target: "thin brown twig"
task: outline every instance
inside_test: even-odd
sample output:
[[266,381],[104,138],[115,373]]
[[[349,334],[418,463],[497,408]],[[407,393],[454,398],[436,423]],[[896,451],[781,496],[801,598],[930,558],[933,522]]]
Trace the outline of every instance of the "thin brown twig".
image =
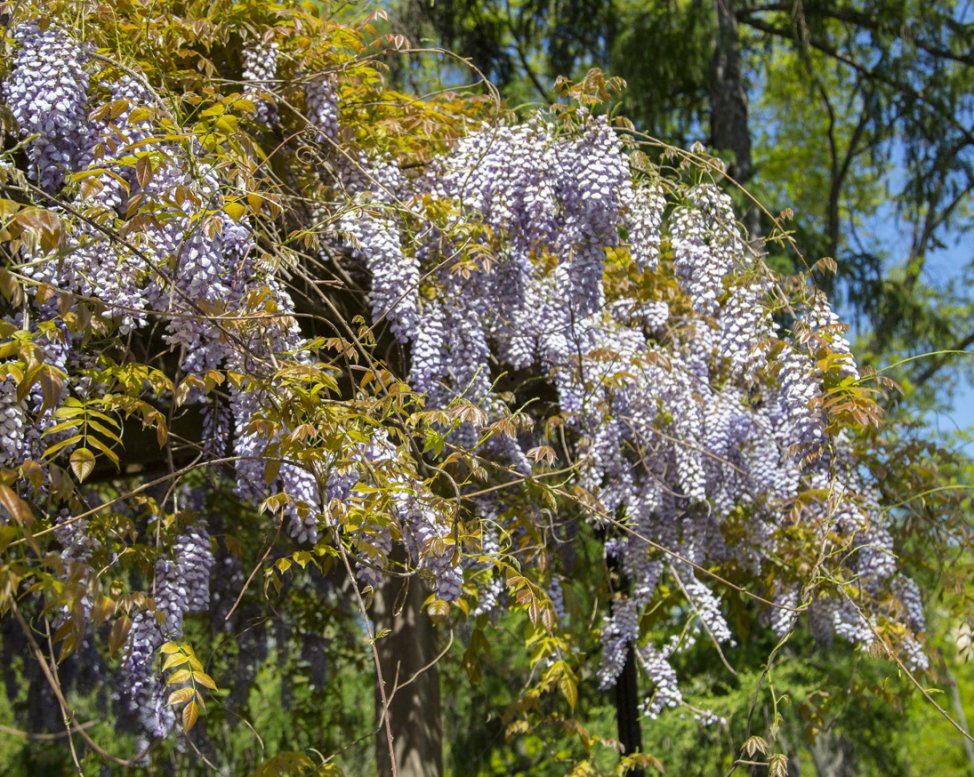
[[690,595],[674,566],[670,563],[669,568],[671,573],[678,586],[697,616],[697,617],[724,665],[733,676],[737,677],[738,673],[729,662],[722,649],[719,642],[702,616],[696,604]]
[[354,572],[343,544],[337,534],[337,529],[333,529],[335,543],[343,562],[363,620],[369,641],[376,673],[376,681],[382,707],[380,724],[384,727],[392,777],[398,777],[398,772],[394,742],[391,725],[391,716],[389,712],[389,698],[386,692],[381,662],[376,643],[376,636],[368,615],[368,609],[356,581]]
[[15,728],[4,724],[0,724],[0,733],[4,733],[9,735],[33,741],[56,741],[68,737],[71,733],[75,733],[82,729],[89,729],[99,724],[100,721],[89,721],[79,726],[71,725],[70,731],[48,732],[30,732]]
[[225,621],[229,621],[235,611],[240,603],[251,582],[270,554],[280,535],[284,520],[283,513],[277,523],[275,534],[271,541],[268,545],[260,559],[254,567],[249,575],[230,609],[225,617]]

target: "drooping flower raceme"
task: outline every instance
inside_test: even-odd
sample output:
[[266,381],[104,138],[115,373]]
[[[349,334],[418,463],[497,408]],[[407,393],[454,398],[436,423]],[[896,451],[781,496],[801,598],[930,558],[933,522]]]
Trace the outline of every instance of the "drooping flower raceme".
[[[242,192],[200,140],[172,141],[136,107],[163,109],[146,83],[97,63],[63,28],[20,25],[2,93],[28,149],[28,176],[41,190],[73,198],[49,209],[63,228],[56,251],[27,240],[15,260],[34,284],[24,299],[25,320],[56,321],[46,344],[32,331],[48,365],[67,376],[53,400],[97,396],[119,353],[134,358],[118,340],[102,354],[64,326],[58,293],[92,303],[101,329],[164,355],[158,362],[189,390],[152,390],[159,406],[202,408],[199,467],[228,454],[213,470],[230,477],[241,502],[268,507],[290,541],[307,546],[335,541],[345,544],[358,585],[379,586],[399,563],[422,574],[441,603],[476,595],[475,616],[503,607],[505,580],[490,561],[536,543],[523,535],[550,532],[551,515],[525,498],[535,474],[528,451],[556,441],[564,466],[564,491],[583,497],[556,508],[605,534],[604,553],[622,581],[602,622],[601,687],[609,688],[631,658],[654,684],[643,710],[651,717],[682,703],[672,656],[704,635],[724,645],[733,642],[718,585],[706,572],[729,561],[763,580],[795,521],[824,543],[845,543],[846,568],[860,585],[861,602],[835,594],[800,603],[801,586],[792,580],[767,593],[778,606],[771,621],[780,634],[793,627],[795,609],[806,605],[815,628],[865,644],[874,641],[877,600],[916,633],[924,629],[920,591],[897,567],[889,524],[847,444],[831,427],[823,402],[830,385],[859,376],[841,325],[823,297],[812,293],[796,307],[791,334],[775,320],[774,281],[736,223],[730,199],[714,183],[666,183],[653,173],[634,174],[623,140],[608,120],[579,111],[570,121],[484,124],[417,167],[378,152],[345,145],[356,133],[339,131],[339,75],[300,76],[314,154],[328,163],[309,204],[329,250],[366,281],[362,303],[375,335],[395,356],[426,410],[458,411],[450,434],[438,440],[440,412],[421,455],[398,414],[414,397],[386,417],[348,422],[338,411],[359,408],[361,361],[328,401],[289,382],[289,368],[320,377],[332,367],[298,325],[301,310],[249,215],[229,215]],[[174,724],[155,660],[160,644],[183,635],[186,617],[210,608],[211,524],[201,513],[155,560],[124,648],[118,691],[121,707],[149,737],[165,736]],[[0,463],[6,470],[43,456],[52,415],[42,391],[18,392],[13,368],[0,382]],[[243,85],[265,126],[290,120],[269,98],[288,44],[280,35],[275,43],[245,44]],[[684,640],[650,640],[639,625],[664,584],[681,603],[673,612],[687,621]],[[435,487],[439,443],[473,473],[446,500]],[[90,549],[79,521],[77,537],[59,523],[63,560],[82,562]],[[560,573],[544,572],[553,608],[566,619]],[[907,636],[901,645],[913,666],[924,661],[919,641]],[[116,101],[110,120],[96,118],[95,94]],[[509,421],[520,406],[529,426]],[[78,187],[63,186],[72,173],[82,173]],[[202,391],[207,376],[220,388]]]
[[18,47],[13,57],[9,74],[3,85],[3,93],[23,138],[34,136],[29,144],[30,166],[27,172],[41,188],[50,193],[56,192],[64,182],[66,173],[85,169],[95,143],[87,116],[89,75],[87,69],[88,54],[69,32],[57,25],[51,25],[42,31],[36,24],[21,24],[15,30],[14,39]]

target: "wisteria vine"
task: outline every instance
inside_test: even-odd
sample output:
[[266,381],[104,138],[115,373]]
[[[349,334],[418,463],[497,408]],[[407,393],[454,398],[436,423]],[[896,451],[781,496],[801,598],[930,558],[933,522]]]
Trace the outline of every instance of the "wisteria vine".
[[[642,708],[651,718],[684,701],[671,658],[699,639],[732,644],[719,586],[708,573],[732,559],[759,579],[772,566],[786,531],[798,525],[822,548],[849,548],[843,568],[862,594],[858,601],[789,580],[765,591],[772,630],[786,635],[805,610],[818,630],[869,646],[883,617],[903,622],[899,647],[909,668],[925,667],[920,589],[898,569],[888,513],[822,401],[830,387],[860,380],[843,328],[824,295],[807,288],[797,301],[787,299],[737,223],[730,197],[705,175],[690,183],[661,175],[606,118],[588,112],[481,123],[417,166],[405,168],[391,153],[354,140],[354,127],[343,127],[340,75],[307,69],[279,38],[243,39],[240,88],[261,139],[301,117],[309,162],[292,185],[307,187],[323,250],[345,272],[368,277],[364,340],[390,333],[402,374],[388,377],[424,415],[425,451],[397,424],[333,411],[362,401],[361,389],[340,387],[320,336],[301,324],[292,284],[299,273],[268,256],[256,219],[235,208],[251,194],[208,158],[206,138],[166,139],[159,117],[168,110],[136,72],[111,65],[66,27],[27,20],[15,27],[2,96],[14,121],[17,149],[7,152],[2,176],[61,225],[57,244],[21,239],[10,264],[26,291],[4,319],[3,337],[29,346],[6,350],[0,376],[0,466],[17,476],[2,509],[5,522],[20,502],[54,518],[63,566],[85,569],[97,544],[85,519],[105,494],[64,495],[54,482],[31,482],[30,463],[60,461],[82,482],[122,430],[103,406],[163,429],[141,392],[201,418],[193,465],[208,471],[202,497],[177,488],[153,494],[155,514],[138,525],[147,554],[123,646],[114,702],[147,741],[169,735],[176,722],[157,658],[161,645],[183,639],[185,616],[218,608],[230,618],[226,594],[210,596],[217,556],[205,490],[229,479],[240,503],[267,513],[298,548],[340,547],[349,552],[358,587],[377,589],[394,569],[409,569],[428,583],[437,607],[470,599],[472,617],[489,617],[507,604],[502,558],[519,530],[503,525],[512,516],[543,526],[546,513],[524,495],[558,458],[577,496],[558,505],[603,539],[605,560],[618,574],[601,623],[599,687],[615,685],[630,652],[653,687]],[[103,337],[142,343],[164,366],[138,374],[137,399],[118,400],[122,359],[66,319],[65,299],[93,304]],[[664,584],[679,591],[691,624],[682,638],[648,639],[639,624]],[[445,493],[441,474],[455,452],[480,474]],[[547,571],[544,596],[558,620],[569,622],[561,577]],[[511,377],[529,373],[541,400],[528,402]],[[323,374],[335,395],[301,393]],[[164,527],[162,515],[184,516]]]

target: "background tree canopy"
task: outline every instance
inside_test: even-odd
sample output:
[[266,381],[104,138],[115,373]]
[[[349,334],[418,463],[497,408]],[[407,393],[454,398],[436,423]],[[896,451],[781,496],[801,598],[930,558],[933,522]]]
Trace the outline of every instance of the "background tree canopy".
[[[890,417],[897,386],[868,363],[966,338],[966,298],[933,297],[922,270],[933,246],[965,227],[970,97],[964,11],[890,9],[900,25],[871,8],[542,5],[401,6],[398,17],[418,40],[428,23],[465,57],[416,48],[380,13],[318,2],[2,2],[0,219],[0,632],[5,656],[0,755],[5,773],[437,774],[879,774],[966,773],[974,764],[963,696],[971,684],[970,557],[964,462],[923,436],[917,417],[960,374],[946,353],[902,365],[911,389]],[[851,251],[892,202],[916,236],[902,267]],[[843,292],[870,350],[859,362],[826,292]],[[701,146],[680,148],[706,125],[722,159]],[[593,66],[618,64],[635,89]],[[825,143],[796,147],[810,127]]]
[[[837,292],[856,321],[864,359],[877,363],[931,351],[968,349],[974,341],[969,293],[971,197],[974,169],[974,63],[971,53],[974,13],[967,3],[853,2],[745,3],[733,0],[657,2],[546,0],[432,3],[425,0],[390,3],[398,27],[413,41],[437,39],[468,57],[502,88],[513,104],[551,101],[558,76],[580,77],[592,66],[621,77],[629,84],[619,99],[620,110],[641,130],[678,146],[701,140],[731,164],[731,174],[774,214],[788,208],[795,214],[788,225],[805,257],[834,257],[839,270],[819,280]],[[921,405],[946,393],[970,370],[968,361],[945,357],[918,361],[899,374],[909,393],[922,387]],[[428,72],[425,59],[398,73],[421,84]],[[754,211],[749,218],[752,231],[767,231],[771,225]],[[947,267],[929,266],[944,248],[951,249]]]

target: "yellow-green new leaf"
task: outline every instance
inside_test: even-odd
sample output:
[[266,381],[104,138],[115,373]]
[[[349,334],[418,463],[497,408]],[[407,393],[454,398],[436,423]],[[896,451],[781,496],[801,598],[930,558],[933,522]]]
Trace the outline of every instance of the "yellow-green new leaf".
[[167,680],[167,684],[176,684],[188,681],[192,676],[191,670],[185,669],[179,669]]
[[238,221],[243,217],[246,212],[246,207],[239,202],[231,202],[225,204],[223,209],[234,221]]
[[573,713],[578,700],[578,694],[576,682],[566,671],[558,681],[558,687],[562,694],[568,702],[570,708]]
[[209,675],[204,672],[194,671],[192,674],[192,679],[200,685],[212,690],[218,690],[216,683]]
[[56,443],[46,449],[43,455],[46,458],[52,458],[65,448],[78,443],[83,439],[83,435],[77,434]]
[[163,667],[163,672],[169,669],[189,662],[189,656],[179,652],[174,653],[170,653],[165,660]]
[[88,443],[101,452],[107,457],[118,467],[119,465],[119,458],[117,454],[102,441],[98,438],[94,436],[88,436]]
[[177,705],[190,700],[194,697],[195,693],[194,689],[191,687],[186,687],[173,691],[170,695],[166,703],[169,706]]

